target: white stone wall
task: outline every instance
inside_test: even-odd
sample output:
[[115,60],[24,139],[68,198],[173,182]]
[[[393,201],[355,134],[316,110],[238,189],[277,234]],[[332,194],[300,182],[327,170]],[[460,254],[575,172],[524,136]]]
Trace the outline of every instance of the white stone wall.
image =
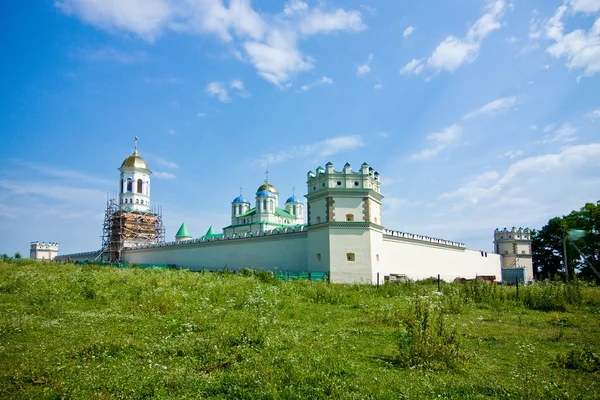
[[194,241],[182,244],[136,249],[124,249],[123,254],[123,260],[128,263],[147,264],[171,264],[192,270],[200,270],[205,269],[214,270],[226,268],[233,271],[246,267],[251,268],[273,270],[276,266],[279,270],[302,271],[307,271],[307,232],[277,233],[249,238],[231,239],[226,239],[204,242]]
[[[310,218],[309,225],[315,225],[319,223],[327,222],[326,209],[326,199],[324,198],[311,202],[310,207]],[[319,220],[320,218],[320,222],[316,222]]]
[[353,215],[354,221],[363,221],[363,206],[364,200],[360,197],[338,197],[340,196],[334,198],[334,221],[347,221],[347,215],[349,214]]
[[385,235],[383,241],[383,249],[379,262],[375,263],[373,281],[376,282],[376,273],[380,272],[380,282],[383,282],[384,276],[392,274],[403,274],[412,279],[423,279],[440,275],[443,280],[451,281],[458,277],[471,279],[481,275],[494,275],[499,282],[501,278],[501,260],[500,255],[488,252],[488,253],[461,248],[441,245],[435,243],[412,241],[401,238],[392,237]]
[[[329,230],[330,234],[329,240],[330,244],[330,282],[335,283],[372,283],[372,265],[373,251],[372,253],[373,242],[381,239],[381,235],[375,237],[370,230],[362,228],[354,228],[346,227],[339,229],[334,228]],[[349,255],[353,255],[353,260],[349,260]]]

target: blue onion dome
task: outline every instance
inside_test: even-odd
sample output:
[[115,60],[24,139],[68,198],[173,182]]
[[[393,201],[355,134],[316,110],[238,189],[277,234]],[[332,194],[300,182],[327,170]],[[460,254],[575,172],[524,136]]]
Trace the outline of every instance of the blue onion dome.
[[275,197],[273,193],[268,190],[263,190],[256,193],[257,198],[258,197]]
[[293,195],[286,200],[286,204],[290,203],[294,203],[297,204],[301,203],[301,200],[294,195]]
[[250,204],[249,200],[244,197],[241,195],[234,199],[232,203],[245,203]]

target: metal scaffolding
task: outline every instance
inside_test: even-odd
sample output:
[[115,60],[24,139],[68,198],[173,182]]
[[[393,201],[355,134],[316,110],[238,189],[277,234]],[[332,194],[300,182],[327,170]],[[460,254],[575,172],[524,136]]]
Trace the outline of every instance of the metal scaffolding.
[[162,219],[162,206],[153,206],[148,212],[134,211],[124,207],[118,202],[116,194],[112,198],[108,198],[103,227],[102,240],[102,251],[99,257],[101,261],[121,263],[122,250],[126,247],[165,242],[165,230]]

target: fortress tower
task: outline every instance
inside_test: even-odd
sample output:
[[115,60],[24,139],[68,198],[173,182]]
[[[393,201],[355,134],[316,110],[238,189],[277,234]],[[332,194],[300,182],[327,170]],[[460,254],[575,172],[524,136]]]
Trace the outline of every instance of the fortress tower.
[[150,202],[150,177],[152,173],[144,159],[139,156],[137,149],[137,135],[134,141],[134,152],[124,160],[120,168],[120,182],[118,199],[108,199],[103,232],[103,238],[101,259],[112,262],[120,262],[122,249],[127,247],[164,242],[164,230],[160,208],[152,208]]
[[315,172],[309,171],[307,178],[308,240],[307,245],[308,271],[330,271],[330,280],[335,283],[356,282],[374,282],[375,265],[378,262],[382,248],[382,239],[383,229],[381,217],[381,202],[383,197],[380,193],[380,178],[378,173],[365,162],[357,172],[352,171],[350,164],[346,163],[342,171],[335,171],[333,164],[327,163],[325,169],[318,167]]
[[58,243],[48,242],[50,243],[41,243],[37,242],[31,242],[30,247],[30,258],[36,260],[53,260],[58,254]]
[[497,229],[494,232],[494,245],[495,253],[501,255],[502,261],[502,271],[503,281],[514,283],[515,277],[522,277],[526,283],[534,279],[532,258],[531,241],[531,231],[527,228],[524,229],[512,227],[511,231],[506,228],[501,230]]

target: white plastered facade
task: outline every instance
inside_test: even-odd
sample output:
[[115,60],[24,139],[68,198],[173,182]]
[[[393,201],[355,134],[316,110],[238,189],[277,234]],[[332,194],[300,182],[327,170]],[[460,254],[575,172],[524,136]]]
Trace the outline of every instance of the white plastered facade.
[[[332,283],[381,283],[392,275],[415,279],[435,277],[448,281],[458,278],[472,279],[481,276],[493,277],[500,281],[503,265],[512,262],[499,254],[470,250],[462,243],[385,229],[382,219],[382,201],[380,175],[365,162],[356,172],[347,164],[338,172],[329,162],[325,168],[320,167],[307,175],[306,211],[300,199],[285,204],[286,210],[277,209],[278,196],[276,189],[267,183],[259,188],[256,195],[256,207],[251,210],[249,201],[241,196],[231,203],[231,224],[223,229],[223,233],[190,240],[130,247],[123,250],[123,260],[130,263],[147,264],[166,264],[193,270],[217,270],[225,268],[233,271],[246,268],[303,272],[327,272]],[[525,237],[516,246],[526,246],[530,254],[530,237]],[[296,206],[297,218],[289,219],[288,215],[293,215],[291,205]],[[265,185],[271,194],[263,192]],[[504,249],[502,242],[497,248]]]

